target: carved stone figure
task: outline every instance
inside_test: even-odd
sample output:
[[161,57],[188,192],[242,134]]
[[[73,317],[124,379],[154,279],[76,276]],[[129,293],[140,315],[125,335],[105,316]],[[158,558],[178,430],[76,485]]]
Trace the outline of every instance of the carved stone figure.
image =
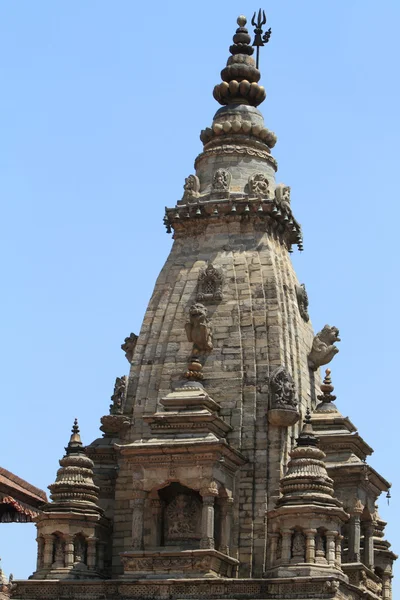
[[308,306],[309,304],[308,295],[306,291],[305,284],[296,285],[296,295],[300,314],[302,318],[305,322],[309,322]]
[[132,362],[134,352],[138,338],[137,334],[131,333],[130,336],[125,338],[124,342],[121,346],[121,349],[125,352],[125,356],[130,363]]
[[308,362],[309,366],[312,370],[316,370],[321,366],[329,363],[340,350],[333,343],[341,341],[339,335],[339,330],[333,326],[325,325],[323,329],[314,337],[312,348],[308,356]]
[[296,531],[293,536],[292,555],[292,559],[296,562],[304,562],[305,558],[305,537],[300,531]]
[[206,267],[201,270],[198,277],[198,283],[197,300],[201,302],[207,300],[222,300],[223,294],[222,295],[223,273],[221,267],[215,266],[210,262],[208,262]]
[[257,173],[250,176],[249,181],[249,191],[251,195],[261,196],[268,197],[269,193],[269,182],[266,176],[262,173]]
[[200,539],[201,535],[199,525],[199,521],[201,517],[201,502],[193,496],[185,494],[178,494],[168,505],[165,512],[165,529],[164,534],[166,543],[174,543],[188,540]]
[[217,192],[228,192],[229,190],[231,176],[229,172],[223,169],[218,169],[214,174],[212,184],[212,191]]
[[281,183],[276,186],[275,193],[275,198],[277,203],[283,208],[291,212],[290,196],[291,187]]
[[190,307],[189,314],[189,321],[185,324],[185,328],[188,340],[188,341],[193,342],[193,355],[198,355],[199,352],[212,350],[213,346],[211,325],[207,317],[207,310],[205,306],[199,303],[196,303]]
[[114,392],[111,397],[112,403],[110,406],[110,414],[121,414],[123,409],[123,404],[125,399],[127,382],[127,376],[123,376],[121,377],[117,377],[115,381]]
[[199,178],[195,175],[192,174],[185,178],[183,199],[190,202],[190,201],[199,197],[200,185]]
[[316,563],[324,564],[328,561],[326,561],[325,552],[325,544],[323,536],[319,533],[318,532],[315,538],[315,559]]
[[272,408],[277,409],[275,408],[283,409],[296,410],[298,402],[297,403],[295,385],[292,377],[282,365],[273,372],[270,380],[270,384],[272,395]]
[[53,567],[64,567],[64,542],[59,536],[55,536],[54,540],[53,553]]
[[87,550],[85,541],[83,537],[79,535],[75,537],[74,542],[74,562],[77,563],[81,563],[86,564],[86,554]]

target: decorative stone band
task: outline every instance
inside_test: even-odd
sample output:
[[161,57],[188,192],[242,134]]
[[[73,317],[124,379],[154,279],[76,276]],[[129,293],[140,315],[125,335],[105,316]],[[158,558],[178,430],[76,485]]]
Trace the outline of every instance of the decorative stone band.
[[222,122],[213,122],[212,127],[208,127],[201,131],[200,138],[204,145],[208,144],[209,142],[217,137],[224,137],[227,135],[241,135],[251,136],[262,141],[269,148],[273,148],[277,141],[277,137],[275,133],[257,123],[258,124],[254,124],[249,120],[243,120],[237,117],[233,120],[226,120]]
[[[74,597],[78,600],[84,600],[90,596],[94,600],[98,600],[111,597],[117,600],[125,600],[129,598],[133,600],[164,600],[166,596],[187,598],[193,597],[195,588],[195,597],[207,600],[218,600],[222,598],[240,598],[244,600],[251,600],[255,598],[280,597],[291,597],[295,594],[308,598],[328,597],[333,598],[332,591],[336,592],[337,586],[336,575],[328,578],[317,573],[313,576],[299,578],[292,575],[278,578],[248,579],[209,577],[187,580],[187,576],[171,579],[166,577],[161,580],[153,578],[136,580],[110,579],[87,582],[73,582],[66,580],[23,580],[15,583],[16,589],[13,597],[34,600],[43,600],[43,598],[66,598],[73,588]],[[343,580],[339,584],[343,591],[342,597],[349,597],[355,592]],[[128,556],[125,561],[129,570]],[[189,566],[185,570],[191,575]],[[142,564],[148,569],[148,562]],[[209,555],[212,551],[203,551]],[[144,554],[142,560],[148,559]],[[136,564],[131,565],[136,569]]]
[[201,160],[208,157],[218,155],[245,155],[262,159],[269,163],[276,172],[278,168],[277,162],[275,159],[270,153],[266,145],[263,144],[264,148],[260,147],[254,147],[250,145],[248,139],[245,146],[243,142],[238,136],[237,140],[231,138],[221,141],[221,145],[217,145],[205,148],[203,152],[198,155],[194,164],[196,171]]
[[[271,230],[282,236],[282,240],[290,253],[292,244],[297,244],[299,251],[303,250],[301,227],[290,212],[277,204],[274,200],[261,200],[257,198],[240,197],[236,198],[232,194],[228,199],[212,200],[194,204],[181,205],[174,208],[166,208],[164,222],[168,234],[174,229],[175,234],[186,235],[195,231],[200,232],[199,221],[206,225],[209,220],[221,218],[232,220],[256,219],[261,230]],[[195,221],[195,227],[192,226]]]

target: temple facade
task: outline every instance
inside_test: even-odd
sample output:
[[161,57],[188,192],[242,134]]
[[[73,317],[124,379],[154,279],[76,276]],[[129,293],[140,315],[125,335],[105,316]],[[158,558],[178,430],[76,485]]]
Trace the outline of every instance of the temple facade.
[[311,326],[306,285],[297,279],[289,254],[303,247],[302,230],[291,203],[291,187],[276,180],[277,163],[272,154],[277,136],[266,127],[258,107],[266,96],[253,52],[270,39],[260,12],[253,43],[244,16],[239,16],[228,60],[213,95],[221,106],[200,136],[204,148],[195,160],[195,171],[186,178],[182,197],[165,212],[164,222],[175,241],[156,283],[138,336],[132,333],[121,345],[129,364],[129,375],[117,378],[109,413],[101,418],[102,437],[84,447],[76,421],[55,481],[50,487],[51,496],[35,518],[38,530],[38,562],[30,580],[14,582],[14,599],[191,599],[318,598],[391,600],[392,565],[396,557],[385,538],[385,525],[377,511],[378,496],[389,493],[390,483],[366,462],[372,450],[337,407],[329,367],[321,378],[320,367],[330,364],[338,350],[339,328],[329,324],[316,334]]

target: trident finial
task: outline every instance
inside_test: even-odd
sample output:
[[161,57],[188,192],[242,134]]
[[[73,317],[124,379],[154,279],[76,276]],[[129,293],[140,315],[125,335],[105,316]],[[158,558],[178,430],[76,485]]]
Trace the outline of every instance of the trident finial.
[[254,40],[252,45],[256,47],[256,67],[259,68],[259,48],[265,45],[269,41],[271,34],[271,28],[269,28],[264,34],[263,30],[263,26],[267,23],[266,15],[264,10],[259,9],[256,21],[256,12],[254,12],[251,23],[255,29],[254,30],[255,35]]

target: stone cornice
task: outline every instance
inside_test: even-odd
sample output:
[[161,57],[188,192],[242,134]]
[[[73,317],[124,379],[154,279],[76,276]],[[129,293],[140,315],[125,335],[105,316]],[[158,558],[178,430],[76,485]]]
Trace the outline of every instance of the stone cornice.
[[221,193],[219,194],[209,194],[206,198],[201,198],[196,202],[165,209],[164,223],[169,234],[173,228],[175,238],[202,233],[206,229],[208,224],[214,222],[234,222],[253,223],[254,228],[261,231],[266,231],[279,236],[290,252],[292,244],[297,244],[300,252],[303,248],[303,244],[301,228],[299,224],[294,218],[291,212],[278,205],[275,200],[266,198],[261,199],[247,196]]

